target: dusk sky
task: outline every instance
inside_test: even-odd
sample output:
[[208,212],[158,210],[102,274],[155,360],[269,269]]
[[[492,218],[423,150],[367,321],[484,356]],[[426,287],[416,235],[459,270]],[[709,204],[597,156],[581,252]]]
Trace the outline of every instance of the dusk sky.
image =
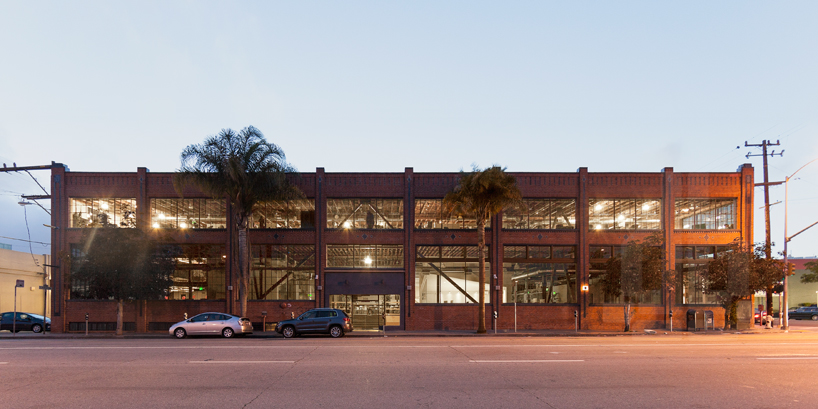
[[[770,179],[778,182],[818,156],[818,1],[627,2],[566,1],[258,2],[179,1],[175,2],[32,2],[0,1],[0,162],[25,166],[65,163],[72,171],[173,171],[179,167],[179,152],[224,128],[256,127],[286,152],[289,161],[301,171],[354,172],[455,171],[472,166],[504,165],[510,171],[572,172],[584,166],[591,172],[657,172],[669,166],[678,172],[733,172],[744,162],[755,166],[757,183],[762,181],[762,167],[758,149],[744,147],[744,142],[780,141],[785,156],[770,158]],[[0,173],[0,242],[29,252],[27,225],[32,241],[49,242],[49,217],[40,207],[17,205],[21,194],[44,194],[26,173]],[[804,168],[789,185],[789,231],[791,235],[818,220],[818,161]],[[789,246],[792,257],[818,256],[818,225],[792,240]],[[784,203],[772,207],[774,251],[783,250]],[[763,191],[756,188],[755,241],[764,240]],[[48,189],[50,172],[35,170],[32,174]],[[771,189],[771,201],[784,201],[784,186]],[[51,251],[36,242],[30,248],[36,255]]]

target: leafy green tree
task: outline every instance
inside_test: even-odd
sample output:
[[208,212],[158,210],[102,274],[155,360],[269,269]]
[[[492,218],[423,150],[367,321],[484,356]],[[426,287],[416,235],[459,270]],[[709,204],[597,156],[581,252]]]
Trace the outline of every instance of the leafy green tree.
[[706,276],[705,291],[717,296],[725,310],[725,329],[736,328],[737,324],[737,309],[738,301],[752,295],[756,292],[772,286],[783,277],[784,266],[782,261],[773,259],[766,259],[763,245],[751,247],[738,239],[729,245],[726,250],[717,254],[715,259],[708,264]]
[[303,197],[303,193],[289,181],[288,175],[294,175],[295,169],[287,162],[283,150],[275,144],[267,142],[262,133],[256,128],[250,126],[238,132],[224,128],[218,135],[207,137],[203,144],[188,145],[181,154],[181,166],[174,178],[175,189],[181,194],[185,186],[193,185],[215,198],[226,198],[230,204],[232,215],[231,237],[235,244],[233,256],[239,273],[239,289],[240,315],[246,316],[250,277],[250,256],[249,229],[255,206],[260,202],[276,200],[283,200]]
[[519,203],[522,199],[514,176],[506,173],[504,168],[497,166],[492,166],[482,170],[475,166],[471,172],[461,171],[458,183],[453,190],[444,197],[443,202],[448,210],[462,217],[475,218],[477,222],[479,271],[479,312],[477,333],[486,333],[485,316],[485,225],[487,220],[501,211],[505,207]]
[[610,258],[605,265],[606,273],[601,280],[603,291],[606,295],[612,298],[622,297],[625,326],[624,331],[630,331],[630,323],[633,315],[632,304],[638,304],[651,297],[654,292],[662,289],[663,278],[669,277],[669,273],[666,268],[666,254],[663,248],[663,240],[661,235],[653,234],[643,241],[635,240],[629,242],[620,255],[615,255]]
[[127,300],[136,300],[159,299],[164,296],[172,281],[171,277],[175,268],[176,247],[156,242],[140,229],[106,227],[85,230],[82,239],[82,255],[71,260],[72,267],[72,280],[84,287],[83,296],[94,299],[112,299],[117,301],[117,335],[122,335],[123,329],[122,319],[123,311],[123,302]]
[[801,278],[801,283],[811,283],[818,282],[818,262],[812,261],[814,262],[806,262],[805,266],[809,272],[804,273]]

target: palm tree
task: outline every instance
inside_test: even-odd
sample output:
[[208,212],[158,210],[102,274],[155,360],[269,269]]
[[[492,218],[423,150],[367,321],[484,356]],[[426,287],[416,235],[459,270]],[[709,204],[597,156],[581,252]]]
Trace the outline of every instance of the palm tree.
[[512,175],[505,173],[505,169],[495,165],[482,170],[475,165],[470,173],[461,171],[460,178],[456,187],[443,198],[444,205],[455,214],[464,217],[475,218],[477,223],[479,270],[479,313],[477,333],[486,333],[485,316],[485,226],[486,220],[500,212],[506,206],[518,204],[521,200],[521,194],[516,184],[516,178]]
[[294,168],[286,162],[286,157],[282,149],[274,144],[267,142],[261,132],[252,125],[237,132],[224,128],[218,135],[206,137],[204,143],[187,146],[181,154],[181,166],[174,178],[174,186],[180,195],[185,186],[193,185],[215,198],[225,198],[229,201],[233,215],[231,229],[236,232],[237,244],[234,248],[237,250],[236,259],[239,272],[239,298],[241,315],[246,317],[250,274],[250,245],[248,236],[249,226],[254,208],[258,202],[303,197],[299,189],[288,181],[287,174],[295,172]]

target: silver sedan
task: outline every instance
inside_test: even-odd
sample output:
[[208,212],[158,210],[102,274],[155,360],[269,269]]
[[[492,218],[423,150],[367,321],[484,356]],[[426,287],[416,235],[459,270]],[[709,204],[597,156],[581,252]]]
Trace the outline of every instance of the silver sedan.
[[248,318],[240,317],[223,313],[208,312],[197,315],[184,321],[179,322],[171,326],[169,330],[170,335],[180,339],[190,335],[220,335],[226,338],[230,338],[236,335],[252,334],[253,331],[252,324]]

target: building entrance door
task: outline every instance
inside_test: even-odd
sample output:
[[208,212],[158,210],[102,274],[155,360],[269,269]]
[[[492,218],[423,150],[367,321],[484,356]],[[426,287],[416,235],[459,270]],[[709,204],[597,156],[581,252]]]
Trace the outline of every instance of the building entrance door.
[[384,324],[384,313],[385,315],[385,326],[400,326],[400,295],[396,294],[388,294],[384,295],[330,295],[330,307],[340,309],[344,311],[351,317],[354,331],[378,331]]

